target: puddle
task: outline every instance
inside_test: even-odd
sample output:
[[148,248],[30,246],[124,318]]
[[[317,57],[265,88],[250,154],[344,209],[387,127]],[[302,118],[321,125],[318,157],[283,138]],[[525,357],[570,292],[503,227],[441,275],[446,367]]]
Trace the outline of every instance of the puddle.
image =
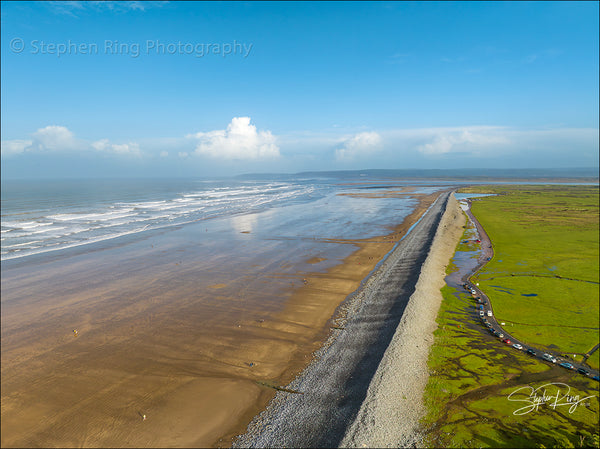
[[538,296],[538,295],[534,293],[531,293],[527,294],[521,294],[521,296],[529,297],[533,297]]
[[477,265],[477,261],[478,257],[481,252],[480,250],[476,250],[472,251],[457,251],[453,257],[452,261],[459,270],[450,274],[445,278],[447,285],[462,291],[463,277],[470,275]]
[[468,228],[466,229],[465,236],[461,241],[461,245],[458,246],[451,262],[456,266],[458,270],[446,276],[445,280],[447,285],[455,289],[455,294],[460,296],[459,293],[465,290],[461,286],[466,280],[467,277],[471,275],[477,266],[479,257],[482,251],[480,245],[473,245],[472,242],[480,237],[472,222],[468,219],[467,224]]
[[497,196],[497,194],[486,194],[466,193],[456,193],[455,191],[455,197],[458,201],[462,201],[466,200],[470,198],[479,198],[493,196]]

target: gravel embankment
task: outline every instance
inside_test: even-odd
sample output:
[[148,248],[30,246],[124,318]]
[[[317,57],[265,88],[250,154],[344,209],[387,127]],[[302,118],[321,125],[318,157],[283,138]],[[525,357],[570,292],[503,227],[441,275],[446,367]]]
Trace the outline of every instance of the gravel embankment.
[[[285,388],[299,393],[280,391],[265,411],[257,416],[248,427],[248,431],[234,442],[233,447],[336,447],[340,445],[403,446],[402,441],[410,441],[422,409],[420,398],[427,379],[426,361],[440,301],[439,289],[443,283],[445,265],[452,253],[442,260],[450,246],[453,252],[458,236],[450,242],[450,230],[457,227],[462,232],[462,224],[454,224],[463,216],[455,199],[444,192],[404,239],[344,305],[344,322],[335,324],[343,328],[334,331],[308,368]],[[443,223],[438,227],[447,208]],[[431,246],[437,231],[436,243]]]
[[419,429],[419,420],[426,412],[422,399],[424,390],[429,377],[427,363],[430,346],[434,342],[433,333],[437,327],[436,320],[437,314],[442,298],[440,290],[444,285],[445,269],[462,234],[465,218],[455,198],[452,196],[437,231],[427,259],[423,265],[415,291],[411,297],[396,331],[371,382],[365,399],[353,424],[349,427],[340,447],[422,447]]

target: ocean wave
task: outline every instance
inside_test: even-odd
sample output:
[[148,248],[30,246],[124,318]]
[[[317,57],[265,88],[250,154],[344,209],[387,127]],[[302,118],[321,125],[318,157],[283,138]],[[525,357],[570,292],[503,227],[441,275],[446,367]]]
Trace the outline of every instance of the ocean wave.
[[35,221],[31,222],[9,221],[2,221],[2,226],[4,227],[13,228],[3,231],[9,231],[17,229],[34,229],[40,227],[48,226],[54,224],[51,222],[43,222]]
[[70,213],[51,215],[46,218],[56,221],[108,221],[117,218],[121,218],[127,216],[132,216],[135,214],[128,214],[134,210],[134,208],[127,208],[127,209],[114,212],[86,213]]
[[[122,192],[121,201],[117,199],[111,202],[87,204],[85,198],[79,201],[70,201],[58,206],[53,197],[53,210],[41,208],[23,211],[21,203],[13,213],[3,214],[2,221],[2,232],[3,242],[1,256],[2,260],[37,253],[80,245],[163,227],[181,225],[199,220],[250,212],[256,213],[269,208],[285,205],[287,201],[312,199],[316,187],[291,183],[274,182],[272,183],[250,183],[240,186],[214,186],[184,191],[159,198],[150,198],[139,201],[130,201],[129,192]],[[21,221],[9,218],[18,216],[24,217]]]

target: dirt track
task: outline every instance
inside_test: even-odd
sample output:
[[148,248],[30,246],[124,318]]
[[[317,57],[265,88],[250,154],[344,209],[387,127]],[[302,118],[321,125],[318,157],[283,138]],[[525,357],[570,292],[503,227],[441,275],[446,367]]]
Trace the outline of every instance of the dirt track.
[[395,333],[415,288],[449,197],[449,192],[443,192],[436,202],[388,257],[353,296],[343,305],[347,318],[329,339],[310,366],[286,388],[297,392],[279,392],[266,411],[257,416],[250,425],[248,432],[235,441],[233,447],[336,447],[340,445],[349,427],[354,421],[366,397],[370,384]]

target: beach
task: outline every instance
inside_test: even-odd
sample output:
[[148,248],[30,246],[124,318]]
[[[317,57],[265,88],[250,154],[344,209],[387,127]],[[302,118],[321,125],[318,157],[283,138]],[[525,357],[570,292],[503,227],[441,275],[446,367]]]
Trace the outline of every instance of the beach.
[[[275,387],[287,386],[311,361],[311,356],[331,333],[335,311],[405,234],[439,194],[399,187],[353,197],[334,195],[341,200],[341,216],[354,214],[345,207],[357,204],[362,212],[378,202],[410,199],[414,205],[395,223],[390,219],[369,230],[358,222],[355,235],[366,234],[365,239],[344,235],[336,222],[319,235],[311,223],[301,225],[312,232],[314,237],[274,236],[271,223],[278,220],[276,211],[241,215],[173,228],[152,230],[137,238],[126,237],[66,251],[68,256],[52,253],[2,263],[2,446],[117,446],[140,447],[174,446],[191,447],[227,446],[275,396]],[[293,207],[286,212],[291,218],[298,214]],[[384,225],[387,233],[377,231]]]

